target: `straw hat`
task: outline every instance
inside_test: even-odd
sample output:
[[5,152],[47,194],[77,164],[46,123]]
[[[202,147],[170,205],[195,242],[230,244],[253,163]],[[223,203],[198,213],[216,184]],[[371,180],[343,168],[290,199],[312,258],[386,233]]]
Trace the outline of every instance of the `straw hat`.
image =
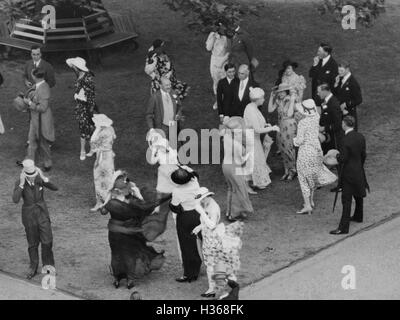
[[339,153],[339,151],[335,149],[330,149],[324,157],[324,163],[329,166],[333,166],[338,165],[337,156]]
[[36,176],[38,172],[36,167],[34,161],[30,159],[26,159],[22,161],[23,171],[24,172],[26,176],[31,177]]
[[249,91],[250,91],[249,95],[251,100],[256,100],[261,98],[265,96],[265,93],[263,89],[257,87],[257,88],[250,87]]
[[281,83],[276,89],[275,91],[276,93],[284,91],[288,91],[292,89],[292,86],[288,84],[284,83]]
[[66,60],[67,65],[70,67],[74,66],[79,69],[83,71],[87,72],[90,70],[86,67],[86,63],[85,59],[84,59],[80,57],[76,57],[74,58],[70,58]]
[[104,114],[94,114],[92,118],[93,121],[96,127],[108,127],[112,126],[113,122],[113,121]]
[[195,199],[200,201],[205,198],[211,195],[214,195],[214,193],[210,191],[209,190],[209,189],[205,187],[201,187],[199,190],[199,192],[196,196]]

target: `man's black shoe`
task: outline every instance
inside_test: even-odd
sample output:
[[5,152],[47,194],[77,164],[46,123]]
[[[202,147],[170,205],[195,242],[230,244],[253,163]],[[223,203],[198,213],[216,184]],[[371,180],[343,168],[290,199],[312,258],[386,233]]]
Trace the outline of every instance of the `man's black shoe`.
[[337,235],[348,234],[348,232],[341,231],[340,229],[337,229],[332,231],[331,230],[330,234],[335,235]]

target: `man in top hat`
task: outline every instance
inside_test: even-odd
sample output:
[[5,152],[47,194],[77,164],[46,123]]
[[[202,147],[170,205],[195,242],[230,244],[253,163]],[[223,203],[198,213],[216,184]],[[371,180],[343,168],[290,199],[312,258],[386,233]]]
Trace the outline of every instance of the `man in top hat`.
[[22,197],[23,201],[22,212],[22,222],[24,226],[28,243],[28,250],[30,261],[30,266],[26,276],[29,280],[36,275],[39,262],[39,252],[38,247],[41,242],[41,254],[43,266],[55,266],[52,245],[53,239],[50,218],[46,203],[44,199],[44,187],[54,191],[58,190],[56,186],[49,181],[35,165],[34,160],[27,159],[22,162],[23,168],[18,181],[16,181],[12,198],[14,203],[18,203]]
[[359,130],[358,129],[357,108],[362,102],[362,98],[361,89],[356,79],[350,70],[350,66],[348,62],[339,63],[338,72],[333,90],[334,95],[336,96],[340,103],[340,107],[342,112],[344,116],[349,115],[353,116],[355,120],[355,131]]
[[310,69],[309,74],[312,80],[312,97],[316,103],[317,106],[320,106],[322,101],[317,93],[317,88],[320,84],[327,83],[332,89],[335,82],[335,79],[338,73],[338,67],[336,62],[331,55],[332,51],[332,47],[325,43],[321,43],[318,49],[316,57],[314,57],[313,65]]
[[[366,190],[369,190],[369,186],[366,179],[364,165],[366,158],[366,144],[364,136],[354,130],[355,122],[354,117],[348,115],[343,118],[342,124],[345,135],[343,141],[343,146],[336,158],[341,166],[339,181],[340,186],[342,189],[342,202],[343,208],[341,220],[337,229],[329,232],[334,235],[347,234],[349,231],[349,225],[351,220],[359,223],[363,222],[363,198],[366,197]],[[352,198],[355,198],[355,208],[353,216],[350,218],[351,212]]]
[[32,76],[32,71],[40,67],[43,71],[45,80],[51,88],[55,86],[56,83],[53,66],[42,58],[42,54],[40,45],[33,45],[31,48],[31,54],[32,60],[28,61],[25,65],[24,72],[24,82],[27,88],[31,88],[35,83],[35,82]]
[[[27,157],[33,160],[37,159],[37,152],[41,156],[45,172],[51,170],[52,164],[50,146],[55,140],[54,122],[52,112],[49,105],[50,93],[50,88],[44,78],[45,72],[40,68],[32,70],[32,76],[35,82],[35,90],[30,98],[24,98],[25,105],[28,105],[31,114],[29,134],[29,144],[27,153]],[[21,165],[21,164],[18,160],[16,164]]]

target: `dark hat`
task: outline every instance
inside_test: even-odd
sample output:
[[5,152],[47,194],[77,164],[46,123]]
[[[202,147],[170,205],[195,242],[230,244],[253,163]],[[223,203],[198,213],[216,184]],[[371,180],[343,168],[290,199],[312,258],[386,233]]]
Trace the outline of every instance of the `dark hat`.
[[152,43],[154,49],[155,49],[162,46],[164,43],[164,41],[160,39],[157,39],[153,41],[153,45]]
[[293,69],[296,69],[298,67],[298,63],[290,60],[285,60],[282,65],[285,70],[288,66],[292,66]]
[[181,185],[188,183],[192,178],[196,176],[194,173],[195,172],[190,172],[187,170],[181,167],[180,168],[176,170],[171,174],[171,178],[174,183]]

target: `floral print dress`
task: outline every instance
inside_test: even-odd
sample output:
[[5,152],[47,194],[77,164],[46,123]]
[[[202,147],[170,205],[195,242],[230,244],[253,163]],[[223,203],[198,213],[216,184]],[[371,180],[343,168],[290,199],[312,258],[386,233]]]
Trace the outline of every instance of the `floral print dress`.
[[293,114],[289,118],[288,114],[290,103],[290,97],[287,97],[282,100],[276,100],[278,116],[278,123],[280,130],[277,134],[277,145],[282,157],[283,162],[285,170],[295,172],[296,170],[296,155],[293,140],[296,135],[297,124]]
[[184,82],[177,80],[176,75],[175,69],[167,54],[162,53],[160,54],[154,54],[152,58],[146,60],[146,66],[145,71],[150,75],[152,79],[151,86],[151,92],[154,93],[160,89],[161,82],[161,78],[164,76],[170,79],[172,88],[177,95],[179,100],[183,100],[187,95],[190,87]]
[[110,189],[112,188],[112,178],[115,171],[114,164],[114,159],[115,155],[112,149],[113,143],[116,137],[113,127],[102,127],[99,132],[96,130],[92,137],[90,142],[91,146],[91,152],[96,153],[96,159],[93,172],[94,174],[94,182],[95,188],[97,205],[103,203],[106,199]]
[[75,86],[75,95],[81,95],[82,91],[86,101],[76,98],[75,115],[79,125],[79,129],[81,138],[88,140],[90,139],[95,129],[95,126],[92,120],[93,112],[96,108],[95,97],[95,86],[93,76],[90,72],[86,72],[83,77],[77,79]]
[[336,181],[337,177],[323,164],[323,155],[319,139],[318,140],[319,132],[319,115],[315,113],[313,114],[304,116],[300,121],[298,125],[297,135],[294,139],[294,145],[299,147],[297,162],[297,167],[298,177],[302,193],[305,198],[310,197],[311,193],[318,187],[330,184]]

